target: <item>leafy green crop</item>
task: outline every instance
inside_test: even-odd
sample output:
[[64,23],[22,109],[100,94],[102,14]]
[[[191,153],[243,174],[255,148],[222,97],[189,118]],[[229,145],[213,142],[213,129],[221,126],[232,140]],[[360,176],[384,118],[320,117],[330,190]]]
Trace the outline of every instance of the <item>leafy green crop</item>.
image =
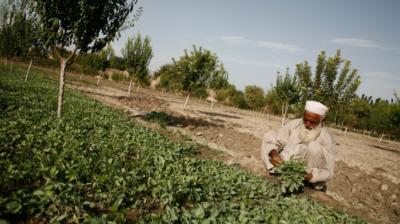
[[338,213],[309,200],[295,197],[282,197],[280,186],[231,166],[227,166],[220,162],[190,158],[197,152],[193,145],[175,143],[153,131],[134,123],[122,113],[107,107],[76,92],[66,89],[65,96],[65,109],[62,119],[56,117],[57,83],[39,74],[34,74],[30,83],[24,83],[24,71],[18,71],[8,76],[9,69],[0,65],[0,222],[13,223],[43,221],[47,223],[127,223],[254,223],[261,222],[279,223],[362,223],[360,219],[353,218],[343,213]]
[[274,167],[275,172],[278,176],[279,182],[280,180],[281,189],[282,193],[292,193],[300,191],[304,187],[304,183],[306,172],[306,167],[304,162],[295,160],[288,160],[283,162],[283,163],[276,167]]

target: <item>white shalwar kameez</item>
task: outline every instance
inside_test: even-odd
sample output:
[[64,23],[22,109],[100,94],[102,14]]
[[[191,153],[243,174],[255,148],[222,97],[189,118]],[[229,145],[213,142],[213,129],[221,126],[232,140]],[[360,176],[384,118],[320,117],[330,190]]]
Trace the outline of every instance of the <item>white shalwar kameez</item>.
[[315,140],[308,143],[302,142],[299,136],[301,125],[304,125],[302,119],[296,119],[288,123],[277,132],[269,132],[264,135],[261,150],[262,159],[267,169],[270,171],[274,166],[270,161],[269,153],[274,149],[278,151],[283,160],[293,159],[303,161],[307,164],[307,173],[312,173],[312,179],[309,180],[310,183],[322,183],[326,182],[332,178],[334,173],[335,159],[335,142],[332,136],[325,127],[322,127],[319,135]]

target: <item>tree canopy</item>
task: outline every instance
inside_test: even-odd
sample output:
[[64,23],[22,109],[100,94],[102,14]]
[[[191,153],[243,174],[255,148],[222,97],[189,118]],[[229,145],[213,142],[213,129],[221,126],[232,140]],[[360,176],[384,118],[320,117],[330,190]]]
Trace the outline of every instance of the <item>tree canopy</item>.
[[325,52],[323,51],[318,55],[316,68],[314,77],[312,74],[311,69],[307,61],[296,65],[296,75],[299,79],[301,94],[301,99],[303,103],[307,100],[316,100],[322,102],[330,108],[330,116],[335,118],[336,123],[342,111],[343,114],[345,108],[351,101],[351,100],[356,98],[356,91],[361,83],[361,80],[357,69],[351,69],[351,61],[342,59],[339,49],[336,53],[333,57],[326,58]]
[[171,64],[163,66],[156,73],[156,77],[160,76],[160,87],[174,86],[174,91],[183,91],[190,92],[198,96],[203,96],[207,95],[206,88],[215,89],[226,88],[228,84],[228,74],[223,65],[218,59],[217,55],[208,50],[199,47],[193,46],[193,50],[189,52],[185,49],[184,51],[184,55],[177,60],[173,58],[173,62]]
[[139,83],[148,85],[149,81],[149,71],[148,67],[153,56],[153,52],[152,50],[150,37],[146,36],[143,40],[139,32],[135,38],[128,38],[124,48],[121,50],[125,63],[126,69]]
[[[51,48],[55,56],[60,62],[60,88],[57,113],[59,118],[61,115],[63,101],[65,72],[66,67],[74,61],[77,55],[85,53],[90,51],[95,52],[102,49],[105,45],[119,36],[121,30],[133,24],[134,19],[130,23],[126,23],[129,15],[133,11],[136,1],[118,0],[103,1],[81,0],[62,1],[56,0],[34,0],[31,4],[32,8],[37,15],[41,30],[40,31],[43,43],[47,47]],[[70,53],[66,55],[65,49],[72,49]],[[140,9],[136,16],[140,14]]]

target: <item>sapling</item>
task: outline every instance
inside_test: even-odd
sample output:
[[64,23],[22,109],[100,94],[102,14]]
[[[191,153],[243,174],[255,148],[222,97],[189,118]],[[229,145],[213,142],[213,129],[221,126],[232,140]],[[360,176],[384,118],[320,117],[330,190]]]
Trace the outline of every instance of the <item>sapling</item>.
[[306,174],[306,167],[304,162],[295,160],[288,160],[283,162],[283,163],[276,167],[274,167],[275,173],[277,174],[279,181],[281,185],[281,190],[284,194],[288,193],[290,194],[302,190],[304,186],[304,182]]

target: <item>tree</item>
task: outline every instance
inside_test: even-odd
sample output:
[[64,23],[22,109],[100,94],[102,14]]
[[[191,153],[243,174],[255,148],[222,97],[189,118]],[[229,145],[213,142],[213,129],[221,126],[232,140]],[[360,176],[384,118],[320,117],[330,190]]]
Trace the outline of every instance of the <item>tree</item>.
[[[351,69],[351,62],[348,60],[342,60],[339,49],[333,57],[326,58],[324,50],[318,55],[315,76],[312,76],[311,67],[309,66],[307,61],[296,65],[296,76],[299,78],[301,95],[301,99],[303,103],[307,100],[316,100],[322,102],[330,108],[330,114],[334,116],[335,123],[337,123],[340,114],[351,101],[351,100],[356,98],[356,92],[361,82],[357,69]],[[341,66],[344,61],[343,67]]]
[[27,1],[4,1],[0,6],[0,16],[1,20],[0,25],[0,56],[7,57],[7,58],[20,57],[24,58],[28,56],[30,49],[37,44],[36,37],[37,34],[36,29],[36,25],[34,21],[33,15],[28,12],[27,7]]
[[270,104],[281,104],[282,123],[282,127],[283,126],[287,115],[289,110],[290,105],[295,104],[300,98],[300,89],[297,80],[296,76],[291,76],[289,73],[289,69],[287,69],[285,76],[279,74],[278,72],[275,86],[272,86],[271,90],[268,93],[269,96],[267,97]]
[[[42,37],[44,41],[43,43],[51,49],[54,55],[60,62],[60,80],[58,101],[57,116],[61,117],[63,102],[64,91],[65,71],[68,65],[72,64],[78,55],[90,52],[95,52],[102,49],[108,43],[118,36],[119,38],[120,31],[134,25],[133,23],[141,13],[140,8],[132,21],[126,23],[128,16],[132,12],[137,1],[117,0],[104,1],[76,0],[65,1],[53,0],[33,0],[31,6],[37,15],[40,24]],[[67,52],[65,49],[71,49]]]
[[134,76],[139,83],[149,85],[149,71],[148,67],[153,56],[152,48],[150,44],[151,40],[147,35],[143,41],[139,32],[135,38],[128,38],[124,48],[121,51],[126,64],[126,69],[130,74]]
[[165,67],[161,67],[159,71],[156,72],[157,76],[160,76],[160,85],[169,88],[169,87],[164,84],[169,84],[178,87],[183,91],[201,94],[206,94],[206,89],[209,88],[217,90],[218,89],[227,87],[228,83],[228,74],[222,63],[220,63],[217,56],[213,53],[200,47],[193,46],[193,51],[188,52],[185,48],[184,55],[177,60],[173,58],[173,62],[169,65]]
[[264,94],[265,96],[264,90],[260,87],[253,85],[249,86],[246,86],[245,89],[245,98],[248,105],[251,109],[259,109],[265,105],[265,99]]

